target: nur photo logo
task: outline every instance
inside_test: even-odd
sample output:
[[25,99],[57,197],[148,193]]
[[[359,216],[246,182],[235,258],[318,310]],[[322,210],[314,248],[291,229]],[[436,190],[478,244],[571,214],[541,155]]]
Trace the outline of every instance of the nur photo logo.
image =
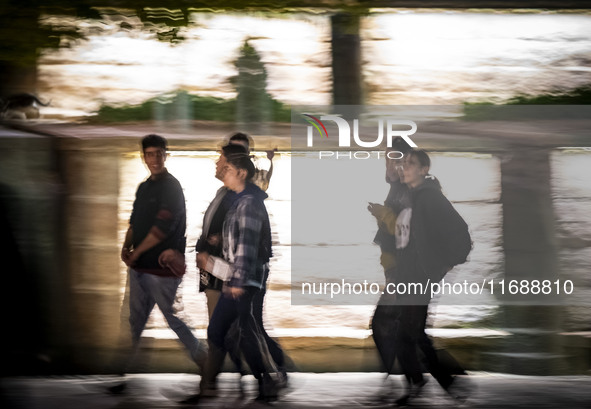
[[[373,135],[361,137],[359,119],[348,120],[338,115],[314,115],[304,112],[303,117],[310,125],[306,127],[306,144],[308,148],[314,147],[315,135],[324,141],[329,140],[330,145],[334,146],[335,140],[331,133],[330,138],[327,127],[337,127],[338,148],[345,148],[357,147],[365,149],[378,148],[386,141],[386,148],[391,148],[394,138],[401,137],[410,147],[417,148],[417,144],[409,137],[417,132],[417,126],[414,121],[398,119],[386,116],[377,118],[377,128],[372,128]],[[377,151],[371,151],[365,150],[355,151],[339,149],[333,150],[319,151],[319,159],[330,158],[368,159],[373,156],[379,158],[386,155],[383,150]],[[400,152],[390,150],[387,154],[390,159],[400,159],[404,155]]]

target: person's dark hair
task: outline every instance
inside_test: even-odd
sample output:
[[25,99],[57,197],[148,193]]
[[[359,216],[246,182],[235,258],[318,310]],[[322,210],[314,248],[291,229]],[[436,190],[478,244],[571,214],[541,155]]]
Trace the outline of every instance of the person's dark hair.
[[164,149],[166,152],[167,148],[167,140],[163,137],[159,135],[153,134],[149,134],[143,138],[141,143],[142,145],[142,149],[144,152],[147,148],[151,147],[155,147]]
[[411,147],[402,137],[398,136],[392,142],[392,147],[388,149],[390,150],[397,151],[404,153],[403,154],[408,152],[412,149]]
[[431,162],[427,152],[421,149],[411,149],[408,153],[409,156],[414,156],[418,161],[421,167],[426,167],[430,168],[431,164]]
[[248,152],[243,145],[233,144],[229,144],[222,147],[222,153],[226,159],[227,162],[232,165],[238,169],[243,169],[247,171],[246,181],[250,181],[253,177],[255,173],[255,167],[252,161]]
[[233,134],[232,134],[229,139],[229,144],[238,142],[236,143],[244,144],[247,149],[249,149],[251,144],[250,137],[246,134],[241,132],[237,132]]

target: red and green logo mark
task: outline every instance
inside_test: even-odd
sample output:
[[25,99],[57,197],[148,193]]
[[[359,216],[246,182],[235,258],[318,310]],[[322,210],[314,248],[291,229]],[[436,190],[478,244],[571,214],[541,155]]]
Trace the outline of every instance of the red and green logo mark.
[[301,114],[306,117],[306,121],[309,123],[317,129],[320,135],[325,137],[328,138],[327,130],[326,129],[323,123],[317,118],[311,115],[307,114]]

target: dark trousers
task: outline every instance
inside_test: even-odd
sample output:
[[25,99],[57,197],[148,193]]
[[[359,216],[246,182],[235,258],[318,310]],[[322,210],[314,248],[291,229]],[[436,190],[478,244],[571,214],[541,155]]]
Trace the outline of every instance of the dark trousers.
[[253,314],[253,302],[255,297],[260,290],[254,287],[244,287],[244,292],[239,299],[234,299],[222,293],[214,311],[208,327],[208,336],[209,352],[202,380],[202,387],[206,388],[215,385],[215,380],[222,368],[223,362],[227,351],[225,343],[225,338],[233,323],[237,319],[240,332],[239,339],[240,348],[255,378],[260,379],[266,371],[262,349],[263,340]]
[[393,305],[383,305],[378,303],[373,316],[371,323],[373,338],[381,360],[385,370],[388,374],[394,373],[394,365],[396,356],[398,331],[399,322],[398,320],[400,311],[399,306]]
[[[271,358],[278,370],[284,370],[285,364],[285,360],[284,353],[279,344],[269,336],[265,329],[263,322],[263,314],[264,298],[266,294],[266,289],[262,289],[255,294],[253,298],[252,312],[260,334],[265,342],[263,346],[263,355],[270,355]],[[240,345],[240,330],[237,320],[231,327],[226,336],[225,341],[225,349],[228,351],[233,362],[239,372],[243,373],[242,368]]]
[[428,305],[402,305],[398,306],[400,310],[397,343],[397,356],[403,372],[408,380],[413,383],[420,383],[423,379],[422,370],[418,355],[419,349],[424,356],[426,361],[427,369],[443,388],[447,390],[453,380],[452,373],[456,370],[440,361],[431,340],[425,332],[425,328],[428,310]]
[[258,328],[264,340],[269,353],[271,357],[278,369],[283,370],[285,365],[284,353],[279,344],[268,335],[263,324],[263,312],[264,298],[266,294],[266,289],[262,289],[255,294],[253,301],[253,315]]

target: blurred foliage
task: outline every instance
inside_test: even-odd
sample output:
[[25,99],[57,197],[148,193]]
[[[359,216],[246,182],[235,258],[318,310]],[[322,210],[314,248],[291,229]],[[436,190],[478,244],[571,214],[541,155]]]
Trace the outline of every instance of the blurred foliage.
[[[115,106],[103,105],[90,121],[100,123],[157,120],[206,120],[226,122],[234,122],[236,118],[236,99],[230,99],[193,95],[183,90],[180,90],[171,95],[159,96],[148,100],[139,105]],[[279,101],[272,100],[270,117],[277,122],[291,122],[291,110]]]
[[44,22],[42,16],[73,17],[79,20],[91,20],[100,21],[105,13],[118,12],[137,15],[144,25],[144,30],[159,27],[156,34],[160,41],[175,42],[184,40],[179,34],[180,27],[189,26],[190,5],[197,3],[183,0],[145,0],[141,1],[131,0],[77,0],[0,0],[0,61],[22,67],[35,66],[40,52],[44,49],[68,46],[71,42],[85,37],[81,29],[74,24],[56,23],[57,19],[51,19],[51,23]]
[[[138,16],[146,29],[158,25],[162,30],[156,34],[161,41],[177,42],[184,40],[179,34],[179,29],[190,24],[190,16],[192,12],[248,11],[286,13],[297,11],[322,12],[338,10],[364,14],[374,7],[392,7],[391,2],[383,0],[353,0],[344,2],[337,0],[219,0],[215,2],[204,0],[0,0],[0,60],[25,65],[34,64],[35,51],[45,48],[59,47],[64,36],[78,38],[83,36],[76,27],[64,27],[44,26],[38,22],[41,15],[68,16],[83,19],[100,20],[103,10],[118,10],[126,13],[130,12]],[[556,8],[586,8],[580,6],[585,0],[577,0],[566,4],[556,1]],[[412,7],[433,7],[427,1],[424,6],[414,3]],[[457,2],[459,7],[461,3],[472,4],[469,0]]]
[[267,74],[264,64],[255,48],[246,40],[239,52],[239,56],[234,62],[238,74],[228,79],[237,92],[237,98],[228,100],[220,98],[192,95],[182,89],[171,95],[155,97],[137,106],[124,106],[116,107],[103,105],[99,110],[96,117],[91,118],[95,122],[114,122],[152,120],[209,120],[227,122],[234,122],[244,125],[251,130],[267,122],[291,122],[291,109],[266,92],[267,82]]
[[0,61],[6,61],[24,66],[34,65],[37,52],[44,48],[56,48],[67,42],[60,41],[65,37],[72,39],[84,37],[77,27],[43,25],[39,19],[42,15],[74,17],[81,20],[88,19],[100,21],[104,12],[119,12],[138,16],[144,25],[144,29],[160,28],[157,34],[158,40],[173,42],[183,41],[183,37],[179,35],[180,28],[189,26],[191,22],[191,13],[196,12],[244,11],[271,12],[275,13],[299,11],[346,9],[366,11],[368,7],[363,0],[344,2],[337,0],[221,0],[215,2],[204,0],[0,0]]
[[272,97],[266,92],[267,82],[267,73],[263,63],[257,51],[246,40],[240,50],[239,56],[234,63],[238,73],[236,76],[230,78],[230,82],[234,87],[237,93],[236,104],[236,122],[249,124],[250,123],[265,122],[269,121],[271,103]]
[[160,40],[174,42],[183,40],[178,34],[180,27],[188,26],[190,13],[188,6],[190,2],[162,0],[158,1],[98,1],[32,0],[0,0],[0,60],[7,61],[22,65],[35,64],[35,56],[42,48],[55,48],[68,43],[64,38],[69,40],[84,38],[84,35],[79,28],[71,24],[58,24],[56,19],[52,19],[52,23],[45,23],[41,16],[73,17],[79,20],[93,20],[100,21],[104,13],[117,14],[117,8],[119,13],[137,15],[144,24],[145,29],[156,27],[161,27],[157,35]]
[[537,95],[517,95],[500,104],[495,104],[491,102],[464,103],[463,119],[468,120],[508,120],[514,118],[536,118],[540,119],[553,118],[572,118],[574,119],[584,117],[588,114],[589,110],[587,109],[578,110],[567,107],[574,105],[591,105],[591,85],[587,85],[567,91],[553,92]]
[[139,105],[112,106],[104,105],[99,109],[96,116],[92,118],[92,122],[114,122],[137,121],[157,119],[187,119],[225,121],[232,121],[235,101],[218,98],[190,95],[185,91],[181,90],[173,94],[155,97],[148,100]]
[[68,29],[61,27],[43,26],[39,21],[41,14],[40,8],[35,1],[27,0],[22,1],[10,0],[0,0],[0,60],[10,62],[18,66],[35,66],[40,50],[44,48],[55,48],[59,46],[63,36],[77,38],[81,35],[74,29]]
[[[292,10],[292,7],[337,7],[340,3],[335,0],[327,0],[316,2],[301,0],[272,1],[268,0],[222,0],[215,2],[199,0],[0,0],[0,74],[9,72],[3,67],[34,67],[42,50],[69,46],[75,41],[85,37],[85,33],[75,24],[59,23],[59,17],[74,17],[79,21],[88,20],[101,21],[105,13],[110,14],[120,13],[139,17],[143,25],[141,29],[155,32],[156,37],[161,41],[175,43],[181,42],[185,39],[180,33],[182,28],[191,25],[190,14],[197,11],[246,11],[250,10],[279,12]],[[57,17],[49,22],[43,21],[43,16]],[[7,78],[11,81],[19,78]]]
[[548,93],[535,96],[525,95],[519,95],[510,99],[505,103],[508,105],[587,105],[591,104],[591,85],[586,85],[566,92]]

